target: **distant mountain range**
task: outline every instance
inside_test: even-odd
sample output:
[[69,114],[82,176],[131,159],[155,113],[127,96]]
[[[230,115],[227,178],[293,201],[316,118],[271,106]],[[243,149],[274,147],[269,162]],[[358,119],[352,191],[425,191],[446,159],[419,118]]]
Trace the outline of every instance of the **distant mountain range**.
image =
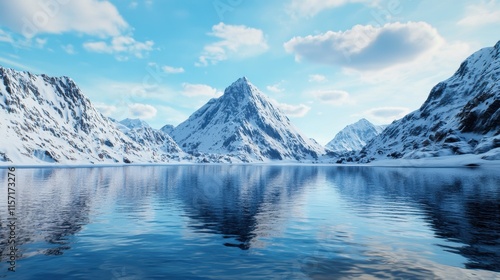
[[383,131],[386,126],[375,125],[364,118],[353,124],[347,126],[336,135],[326,146],[327,149],[333,152],[338,153],[342,153],[354,151],[361,151],[364,146]]
[[119,122],[101,115],[70,78],[66,77],[57,78],[17,71],[0,67],[0,164],[88,164],[194,162],[223,162],[227,163],[288,161],[293,162],[333,162],[356,161],[362,163],[383,159],[415,159],[450,155],[473,154],[484,160],[500,160],[500,41],[493,47],[482,49],[468,58],[451,78],[435,86],[422,107],[387,127],[376,126],[364,119],[346,127],[324,148],[315,141],[303,135],[277,107],[274,103],[244,77],[239,79],[227,88],[221,97],[211,100],[177,127],[166,125],[159,130],[153,129],[144,121],[137,119],[126,119]]
[[161,154],[162,152],[168,155],[175,154],[182,154],[183,152],[177,144],[169,135],[165,133],[161,130],[156,130],[150,127],[146,122],[139,119],[125,119],[116,124],[120,131],[121,131],[128,136],[133,140],[138,143],[142,146],[145,146],[154,151]]

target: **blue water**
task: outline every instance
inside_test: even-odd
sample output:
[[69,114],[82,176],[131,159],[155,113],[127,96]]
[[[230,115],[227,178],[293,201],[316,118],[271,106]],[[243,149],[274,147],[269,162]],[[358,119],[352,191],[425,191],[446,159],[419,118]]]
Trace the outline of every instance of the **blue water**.
[[[202,165],[108,168],[16,169],[17,224],[16,234],[19,252],[15,272],[8,271],[7,191],[0,194],[0,246],[1,254],[0,277],[11,279],[341,279],[466,279],[500,279],[500,171],[486,168],[433,169],[307,166],[225,166]],[[7,190],[7,169],[0,169],[0,185]]]

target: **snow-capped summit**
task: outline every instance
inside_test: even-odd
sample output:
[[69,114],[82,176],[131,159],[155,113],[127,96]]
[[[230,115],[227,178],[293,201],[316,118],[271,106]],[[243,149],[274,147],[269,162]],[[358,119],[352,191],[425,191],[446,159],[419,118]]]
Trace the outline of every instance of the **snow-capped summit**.
[[249,81],[246,77],[241,77],[243,78],[240,78],[234,82],[225,90],[224,94],[233,95],[242,98],[246,96],[251,96],[252,94],[256,94],[258,93],[258,89],[252,84]]
[[244,161],[291,160],[314,159],[324,153],[324,148],[303,135],[293,126],[288,118],[262,93],[244,77],[239,79],[225,89],[223,96],[211,100],[172,131],[172,136],[185,152],[195,153],[228,154],[236,156]]
[[362,161],[368,161],[379,158],[416,158],[463,154],[482,154],[482,159],[500,159],[500,40],[495,46],[479,50],[464,61],[452,77],[438,84],[432,89],[428,98],[421,108],[394,122],[364,148],[361,152]]
[[370,141],[376,136],[380,134],[386,126],[378,126],[373,124],[364,118],[353,124],[347,126],[338,133],[336,135],[326,146],[328,150],[339,153],[354,151],[359,151]]
[[127,118],[123,120],[119,123],[131,129],[138,128],[145,128],[150,127],[148,123],[140,119],[133,119]]

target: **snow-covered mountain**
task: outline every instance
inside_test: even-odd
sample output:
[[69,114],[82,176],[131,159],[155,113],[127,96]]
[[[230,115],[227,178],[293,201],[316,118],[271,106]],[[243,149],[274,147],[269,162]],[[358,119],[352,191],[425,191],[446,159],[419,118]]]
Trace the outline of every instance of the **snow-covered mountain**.
[[97,163],[162,162],[166,159],[164,154],[160,154],[133,140],[120,131],[113,122],[99,113],[82,93],[74,81],[67,77],[54,78],[43,75],[34,75],[28,72],[21,72],[0,67],[0,162],[11,162],[17,164],[61,163],[68,164]]
[[495,46],[479,50],[464,61],[452,77],[436,85],[432,90],[428,98],[420,108],[388,126],[382,133],[371,141],[360,153],[361,163],[382,158],[417,158],[464,154],[480,154],[482,159],[500,159],[500,40]]
[[168,125],[166,125],[161,128],[160,127],[160,131],[161,131],[166,134],[168,135],[172,135],[171,134],[174,129],[174,126],[172,125],[166,124]]
[[303,160],[308,159],[312,160],[324,153],[324,149],[314,141],[304,136],[295,128],[287,117],[262,93],[244,77],[239,79],[226,89],[223,96],[210,101],[173,130],[171,135],[184,151],[190,153],[227,154],[245,161],[292,160]]
[[142,120],[138,119],[131,119],[127,118],[119,122],[118,128],[133,140],[138,143],[143,147],[147,147],[153,151],[157,154],[166,153],[166,156],[175,156],[172,154],[182,154],[182,151],[175,141],[168,135],[159,130],[156,130],[150,127],[149,124]]
[[340,153],[355,151],[359,151],[370,141],[375,137],[381,133],[386,126],[381,126],[375,125],[364,118],[353,124],[347,126],[338,133],[336,135],[326,146],[327,149],[333,152]]

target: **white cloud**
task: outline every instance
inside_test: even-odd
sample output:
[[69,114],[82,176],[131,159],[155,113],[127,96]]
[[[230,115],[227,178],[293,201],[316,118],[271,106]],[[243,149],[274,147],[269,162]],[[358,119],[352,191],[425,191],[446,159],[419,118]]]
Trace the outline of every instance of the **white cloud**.
[[183,86],[182,84],[183,88],[182,94],[189,97],[205,96],[210,97],[217,97],[221,95],[223,93],[216,89],[204,84],[194,84],[184,83]]
[[117,107],[113,105],[109,105],[104,103],[94,103],[94,107],[100,111],[104,116],[108,117],[112,117],[113,114],[117,111]]
[[276,93],[280,93],[284,91],[284,89],[282,87],[283,81],[282,81],[278,83],[275,83],[277,84],[267,86],[266,89],[271,92]]
[[326,82],[327,80],[327,78],[323,75],[315,74],[311,74],[313,75],[309,75],[309,82],[314,82],[319,83]]
[[367,0],[291,0],[287,8],[288,13],[293,16],[302,17],[312,17],[322,11],[329,9],[342,6],[346,4],[353,3],[369,3],[374,4],[379,1]]
[[118,59],[125,59],[129,58],[125,55],[130,54],[135,56],[138,58],[143,58],[146,53],[153,50],[154,41],[137,42],[133,37],[127,36],[118,36],[113,38],[110,43],[104,41],[88,42],[83,45],[86,50],[92,52],[112,54],[116,54]]
[[410,112],[410,109],[403,107],[381,107],[377,108],[373,108],[363,113],[363,115],[372,118],[380,123],[386,123],[386,124],[390,123],[395,120],[402,118]]
[[138,103],[133,103],[135,104],[131,104],[128,106],[131,116],[135,118],[146,119],[150,119],[156,116],[157,112],[157,109],[151,105]]
[[294,54],[297,61],[304,59],[317,63],[339,66],[361,70],[369,70],[389,67],[414,61],[421,56],[438,48],[444,41],[435,28],[424,22],[415,22],[401,23],[397,22],[387,24],[382,27],[356,25],[350,30],[337,32],[329,31],[323,34],[303,37],[294,37],[283,45],[286,51]]
[[491,24],[500,24],[500,6],[498,1],[490,1],[488,2],[476,3],[467,6],[465,12],[466,16],[460,20],[457,24],[461,26],[474,27],[486,25]]
[[7,26],[12,30],[29,38],[41,33],[49,33],[58,34],[72,31],[85,34],[103,37],[110,36],[118,36],[125,30],[129,28],[129,26],[119,13],[116,7],[109,1],[90,0],[80,0],[76,1],[62,0],[45,1],[33,0],[25,0],[21,1],[0,1],[0,24]]
[[318,100],[323,103],[326,103],[334,105],[341,105],[346,103],[350,101],[350,96],[348,92],[339,90],[317,90],[319,91],[314,91],[310,93],[310,94]]
[[[145,53],[152,50],[154,41],[137,42],[131,35],[132,29],[127,22],[123,19],[118,10],[109,0],[47,0],[43,1],[35,0],[24,0],[22,1],[0,1],[0,25],[5,25],[15,32],[21,34],[29,40],[26,44],[32,45],[31,40],[39,34],[58,34],[72,32],[100,37],[102,41],[87,42],[83,45],[86,50],[96,52],[114,54],[118,60],[127,60],[129,55],[133,55],[139,58],[143,57]],[[43,39],[35,38],[36,46],[41,47],[45,45]],[[112,37],[109,43],[103,39]]]
[[170,66],[163,66],[162,69],[165,73],[172,74],[184,73],[185,72],[184,68],[180,67],[178,68]]
[[268,47],[263,31],[258,29],[247,27],[243,25],[227,25],[222,22],[212,27],[212,32],[208,34],[221,40],[214,43],[206,45],[202,53],[196,66],[206,66],[210,64],[217,64],[218,62],[233,58],[244,58],[258,55],[266,51]]
[[309,112],[311,108],[310,107],[303,104],[295,105],[288,104],[284,103],[279,103],[275,102],[280,110],[287,115],[291,117],[303,117]]
[[71,44],[67,44],[69,45],[62,45],[61,47],[66,53],[71,54],[76,54],[76,52],[73,45]]

